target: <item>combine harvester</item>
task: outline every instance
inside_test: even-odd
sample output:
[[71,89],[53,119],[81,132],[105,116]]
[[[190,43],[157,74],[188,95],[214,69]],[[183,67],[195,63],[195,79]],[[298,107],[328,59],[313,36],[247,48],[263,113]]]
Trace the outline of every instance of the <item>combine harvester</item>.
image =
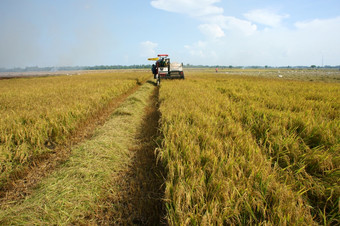
[[161,85],[160,84],[161,79],[184,79],[183,67],[183,63],[175,63],[177,62],[172,63],[170,62],[170,58],[168,58],[168,54],[159,54],[158,57],[154,58],[148,58],[148,60],[157,61],[152,66],[152,72],[154,76],[154,79],[158,80],[157,81],[157,85]]

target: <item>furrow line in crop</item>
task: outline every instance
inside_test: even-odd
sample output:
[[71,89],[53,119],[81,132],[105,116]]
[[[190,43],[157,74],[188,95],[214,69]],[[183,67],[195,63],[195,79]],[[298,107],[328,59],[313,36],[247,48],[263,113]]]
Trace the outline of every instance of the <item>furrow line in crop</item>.
[[145,81],[137,81],[137,84],[127,92],[116,98],[114,98],[104,107],[79,124],[78,128],[67,138],[66,142],[54,145],[50,147],[53,151],[34,157],[18,171],[14,171],[9,177],[7,181],[0,189],[0,206],[4,204],[4,203],[15,202],[24,198],[31,193],[33,187],[43,178],[54,170],[69,158],[71,147],[91,137],[98,126],[103,125],[110,115],[114,111],[131,95],[136,92]]
[[157,160],[157,148],[161,142],[161,135],[159,129],[159,121],[160,117],[158,97],[159,93],[159,87],[155,87],[148,101],[148,105],[144,108],[144,115],[135,136],[135,143],[129,149],[130,160],[126,167],[122,167],[120,172],[113,177],[112,188],[108,190],[104,200],[103,201],[105,208],[102,208],[97,220],[100,224],[129,225],[167,225],[165,217],[166,213],[164,202],[164,185],[165,172],[162,163]]
[[110,114],[109,118],[102,126],[98,127],[91,138],[87,139],[72,147],[68,159],[61,164],[32,188],[31,193],[19,201],[8,202],[0,206],[0,224],[44,225],[49,224],[63,225],[67,224],[84,225],[100,224],[109,225],[160,225],[165,224],[165,209],[163,204],[164,196],[164,173],[163,166],[156,161],[156,150],[161,139],[158,128],[160,113],[158,109],[158,89],[153,82],[149,81],[142,85],[117,108]]

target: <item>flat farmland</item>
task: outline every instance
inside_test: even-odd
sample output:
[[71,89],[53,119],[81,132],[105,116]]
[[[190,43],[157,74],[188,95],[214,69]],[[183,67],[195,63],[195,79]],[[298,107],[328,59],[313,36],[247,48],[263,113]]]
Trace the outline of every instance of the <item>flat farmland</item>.
[[1,174],[0,179],[1,186],[10,176],[23,170],[21,168],[43,154],[49,152],[53,152],[57,145],[65,143],[72,135],[75,131],[87,123],[90,118],[96,116],[112,102],[112,101],[136,86],[140,82],[145,80],[145,73],[137,74],[132,71],[120,73],[101,73],[103,72],[92,73],[57,76],[40,78],[34,77],[0,80],[0,170]]
[[[339,225],[340,169],[340,76],[339,70],[261,69],[221,69],[216,74],[214,69],[185,69],[185,80],[165,80],[157,87],[149,70],[121,70],[89,72],[65,76],[18,78],[0,80],[0,156],[1,164],[0,205],[0,224],[93,224],[154,225],[243,225],[256,224],[279,225]],[[62,151],[66,148],[68,154],[61,157],[54,167],[29,185],[25,182],[17,188],[22,181],[30,181],[30,172],[52,153]],[[93,132],[87,133],[89,125],[95,128]]]
[[[330,72],[300,71],[294,75],[291,70],[281,71],[278,78],[278,71],[260,70],[256,71],[238,70],[220,71],[219,73],[192,71],[188,73],[185,81],[164,81],[161,85],[159,97],[161,117],[162,145],[160,156],[165,165],[167,173],[165,196],[168,220],[172,225],[183,224],[191,225],[268,224],[278,225],[283,224],[339,224],[340,170],[340,83],[311,82],[311,79],[321,81],[326,78],[330,81],[338,81],[340,72],[334,71]],[[335,76],[327,78],[330,73],[335,73]]]

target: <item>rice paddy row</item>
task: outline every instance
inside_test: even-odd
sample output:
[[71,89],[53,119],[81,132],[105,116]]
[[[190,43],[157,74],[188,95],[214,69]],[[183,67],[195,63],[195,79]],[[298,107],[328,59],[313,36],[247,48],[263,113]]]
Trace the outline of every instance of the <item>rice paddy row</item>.
[[[148,171],[146,176],[144,170],[137,167],[138,172],[128,172],[136,165],[136,158],[146,155],[141,151],[147,151],[153,153],[153,149],[148,146],[150,141],[137,139],[137,134],[144,131],[145,108],[150,104],[150,98],[156,87],[151,83],[147,82],[142,85],[121,104],[109,117],[105,124],[97,128],[92,137],[72,147],[69,158],[32,188],[29,195],[23,199],[12,202],[2,203],[0,207],[0,225],[104,225],[109,224],[130,225],[134,222],[142,222],[156,225],[157,216],[159,221],[159,215],[153,215],[154,219],[149,219],[150,215],[145,215],[145,210],[148,214],[153,209],[144,205],[159,201],[150,196],[151,193],[154,197],[156,189],[147,195],[139,191],[144,189],[139,186],[144,185],[145,181],[151,182],[153,175]],[[139,150],[141,144],[146,146]],[[149,168],[154,169],[154,163]],[[144,134],[148,136],[153,134]]]
[[125,93],[150,76],[147,72],[137,73],[130,71],[122,71],[124,72],[96,73],[90,73],[79,75],[36,78],[27,78],[4,80],[0,80],[0,189],[10,176],[21,171],[25,165],[29,164],[33,159],[38,157],[45,153],[52,152],[56,146],[65,143],[82,124],[86,124],[87,120],[106,108],[106,106],[116,98]]
[[[160,137],[155,139],[159,142],[158,163],[165,167],[165,202],[167,213],[167,222],[172,225],[281,224],[326,225],[339,224],[340,167],[340,85],[333,78],[326,83],[288,80],[272,76],[258,76],[246,70],[247,76],[233,69],[225,73],[212,73],[208,71],[188,70],[185,81],[163,81],[159,89]],[[74,148],[69,159],[34,188],[31,194],[19,203],[7,203],[0,209],[0,222],[7,224],[99,224],[103,223],[131,224],[135,222],[152,222],[140,216],[144,206],[134,207],[131,203],[149,202],[138,198],[134,201],[130,197],[147,188],[146,184],[140,169],[126,174],[120,174],[135,164],[133,150],[145,151],[154,147],[149,136],[146,147],[139,147],[135,137],[138,130],[142,131],[149,127],[140,124],[147,100],[153,89],[152,83],[146,83],[118,109],[114,113],[106,124],[96,132],[94,137]],[[110,101],[114,101],[150,76],[149,72],[120,71],[116,72],[54,77],[4,80],[0,81],[0,135],[1,184],[15,171],[30,163],[35,156],[55,151],[54,147],[67,141],[80,126],[107,106]],[[129,184],[122,175],[140,180]],[[160,218],[155,211],[154,219]],[[132,188],[127,188],[132,184],[137,184]]]
[[161,145],[160,156],[166,168],[167,174],[165,198],[168,214],[168,222],[173,225],[272,224],[303,224],[307,225],[320,224],[339,224],[340,169],[340,86],[336,83],[322,83],[263,78],[255,76],[236,76],[225,74],[200,73],[196,71],[188,74],[186,81],[165,81],[161,84],[160,93],[161,131],[164,137]]

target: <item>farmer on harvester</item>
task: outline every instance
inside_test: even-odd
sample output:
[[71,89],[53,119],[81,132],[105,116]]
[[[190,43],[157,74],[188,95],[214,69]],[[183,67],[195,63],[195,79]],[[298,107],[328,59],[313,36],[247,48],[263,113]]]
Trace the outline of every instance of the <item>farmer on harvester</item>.
[[154,76],[154,79],[156,79],[157,69],[156,71],[156,66],[154,63],[152,66],[152,72]]

